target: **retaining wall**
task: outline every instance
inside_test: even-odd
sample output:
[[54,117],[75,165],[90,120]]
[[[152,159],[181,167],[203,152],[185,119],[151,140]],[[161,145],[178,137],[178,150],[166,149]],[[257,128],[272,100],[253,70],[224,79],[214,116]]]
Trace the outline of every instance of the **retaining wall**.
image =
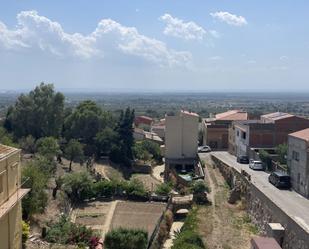
[[250,181],[250,176],[246,175],[245,172],[239,172],[235,169],[227,165],[214,156],[212,156],[215,165],[220,171],[231,188],[232,193],[237,189],[240,198],[245,198],[247,210],[253,221],[261,230],[266,236],[266,228],[268,223],[280,223],[285,229],[285,234],[282,246],[283,249],[309,249],[309,234],[271,200]]

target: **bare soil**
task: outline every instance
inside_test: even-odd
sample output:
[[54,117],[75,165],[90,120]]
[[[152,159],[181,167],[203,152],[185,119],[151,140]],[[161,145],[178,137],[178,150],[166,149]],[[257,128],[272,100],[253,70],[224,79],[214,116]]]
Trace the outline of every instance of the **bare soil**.
[[121,172],[119,165],[114,164],[109,161],[105,160],[101,160],[101,161],[95,163],[94,166],[95,171],[101,175],[104,178],[108,180],[124,180],[124,176],[123,172]]
[[159,219],[163,213],[166,207],[166,203],[153,203],[147,202],[149,203],[139,202],[131,202],[125,201],[127,202],[118,202],[112,219],[110,230],[113,229],[122,227],[132,229],[142,229],[148,232],[148,236],[151,236],[154,230]]
[[162,183],[149,174],[133,174],[131,178],[134,179],[136,179],[142,182],[145,188],[149,191],[155,191],[157,186],[161,184]]
[[212,205],[200,207],[198,212],[199,226],[199,231],[208,249],[245,249],[250,248],[250,243],[251,237],[257,234],[258,232],[257,228],[251,223],[250,219],[240,203],[236,205],[231,205],[227,203],[227,201],[229,194],[229,189],[224,179],[217,168],[213,168],[211,160],[211,159],[205,161],[206,165],[206,177],[212,192],[208,196],[212,203]]

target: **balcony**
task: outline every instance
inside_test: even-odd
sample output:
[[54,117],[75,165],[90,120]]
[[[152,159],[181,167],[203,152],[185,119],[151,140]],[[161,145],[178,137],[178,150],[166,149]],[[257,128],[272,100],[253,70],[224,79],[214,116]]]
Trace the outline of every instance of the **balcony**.
[[3,203],[0,206],[0,219],[6,215],[23,197],[30,191],[30,189],[26,189],[20,188],[13,194]]

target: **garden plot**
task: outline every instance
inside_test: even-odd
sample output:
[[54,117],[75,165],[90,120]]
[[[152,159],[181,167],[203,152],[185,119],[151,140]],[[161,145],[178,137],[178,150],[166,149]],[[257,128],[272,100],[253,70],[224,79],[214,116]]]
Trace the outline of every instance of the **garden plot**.
[[93,201],[95,202],[91,202],[83,204],[78,207],[74,210],[74,222],[78,224],[85,225],[92,228],[93,229],[98,230],[102,232],[106,221],[106,218],[110,210],[112,203],[113,202],[107,202]]
[[115,209],[110,228],[109,230],[122,227],[122,228],[135,229],[140,229],[144,230],[148,232],[148,239],[154,231],[157,224],[166,208],[166,203],[156,203],[124,202],[118,202]]

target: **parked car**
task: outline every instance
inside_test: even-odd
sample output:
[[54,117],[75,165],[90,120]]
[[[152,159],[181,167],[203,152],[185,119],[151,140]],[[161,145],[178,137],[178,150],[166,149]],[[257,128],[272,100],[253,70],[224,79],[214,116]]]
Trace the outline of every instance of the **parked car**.
[[250,168],[254,170],[264,170],[265,167],[264,166],[262,162],[260,161],[255,160],[251,159],[249,164],[249,168]]
[[237,158],[237,162],[243,164],[249,164],[249,160],[248,156],[238,156]]
[[289,189],[291,186],[291,181],[290,176],[285,173],[281,172],[274,172],[270,174],[268,178],[269,182],[278,188],[285,188]]
[[206,146],[199,146],[198,149],[198,153],[204,153],[211,152],[211,148],[209,146],[205,145]]

